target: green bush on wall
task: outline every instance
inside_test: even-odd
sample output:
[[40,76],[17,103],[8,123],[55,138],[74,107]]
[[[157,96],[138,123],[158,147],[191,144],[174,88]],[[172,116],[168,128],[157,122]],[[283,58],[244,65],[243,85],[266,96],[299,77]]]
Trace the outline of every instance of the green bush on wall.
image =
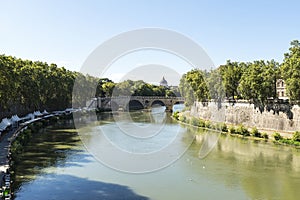
[[205,121],[205,128],[213,128],[213,126],[211,122],[209,121]]
[[292,139],[295,141],[300,142],[300,132],[299,131],[295,131],[297,132],[294,132]]
[[184,122],[186,122],[186,116],[182,115],[179,116],[179,121]]
[[190,124],[194,126],[199,126],[199,120],[197,118],[193,117],[190,119]]
[[177,120],[179,120],[179,111],[177,111],[173,113],[173,117]]
[[228,128],[226,124],[227,123],[221,123],[221,131],[224,132],[228,132]]
[[267,133],[263,133],[262,136],[262,138],[266,139],[270,138],[269,137]]
[[263,136],[261,134],[255,126],[251,131],[251,134],[255,137],[259,137],[260,138]]
[[242,125],[239,125],[236,130],[237,134],[240,134],[244,136],[250,136],[250,133],[247,128]]
[[281,135],[277,132],[276,131],[273,135],[274,139],[277,141],[283,139]]
[[229,128],[229,132],[232,134],[236,134],[237,133],[235,127],[234,126],[230,126]]
[[205,121],[203,119],[199,119],[199,127],[205,127]]

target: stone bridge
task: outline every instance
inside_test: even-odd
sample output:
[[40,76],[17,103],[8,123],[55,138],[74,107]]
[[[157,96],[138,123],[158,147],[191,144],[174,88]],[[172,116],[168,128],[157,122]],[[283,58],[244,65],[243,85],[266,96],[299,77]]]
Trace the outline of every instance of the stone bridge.
[[114,97],[96,98],[90,103],[89,108],[94,107],[92,108],[107,109],[111,109],[112,111],[121,110],[132,110],[145,109],[149,109],[154,106],[157,105],[165,106],[166,107],[166,111],[172,111],[174,105],[184,103],[184,98],[182,97],[172,97],[152,96],[121,96],[117,97]]

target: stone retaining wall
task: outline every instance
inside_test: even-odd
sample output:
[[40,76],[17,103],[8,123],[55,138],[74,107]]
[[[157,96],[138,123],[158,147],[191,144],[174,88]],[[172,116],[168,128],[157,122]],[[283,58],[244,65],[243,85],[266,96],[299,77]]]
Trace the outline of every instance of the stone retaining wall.
[[228,103],[222,103],[220,104],[212,102],[207,103],[195,102],[191,109],[190,115],[208,120],[219,122],[223,122],[236,125],[241,124],[250,127],[256,127],[260,129],[265,129],[282,131],[293,132],[300,129],[300,106],[293,106],[290,111],[292,112],[293,118],[289,119],[286,113],[282,112],[276,113],[272,110],[268,112],[266,109],[262,112],[252,104],[246,103],[234,103],[236,104]]

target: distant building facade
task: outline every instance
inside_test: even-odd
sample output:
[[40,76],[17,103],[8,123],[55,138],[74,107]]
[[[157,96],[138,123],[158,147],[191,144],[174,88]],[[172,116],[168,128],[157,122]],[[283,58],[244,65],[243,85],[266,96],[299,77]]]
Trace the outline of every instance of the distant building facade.
[[288,99],[288,96],[287,95],[285,81],[282,79],[277,79],[276,84],[276,91],[278,98],[283,99]]

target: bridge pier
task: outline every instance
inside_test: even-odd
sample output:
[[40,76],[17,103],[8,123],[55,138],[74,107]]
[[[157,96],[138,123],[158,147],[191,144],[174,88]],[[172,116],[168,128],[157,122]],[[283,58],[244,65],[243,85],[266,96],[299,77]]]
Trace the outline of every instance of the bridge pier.
[[164,111],[171,112],[173,111],[173,105],[166,105],[166,110]]

